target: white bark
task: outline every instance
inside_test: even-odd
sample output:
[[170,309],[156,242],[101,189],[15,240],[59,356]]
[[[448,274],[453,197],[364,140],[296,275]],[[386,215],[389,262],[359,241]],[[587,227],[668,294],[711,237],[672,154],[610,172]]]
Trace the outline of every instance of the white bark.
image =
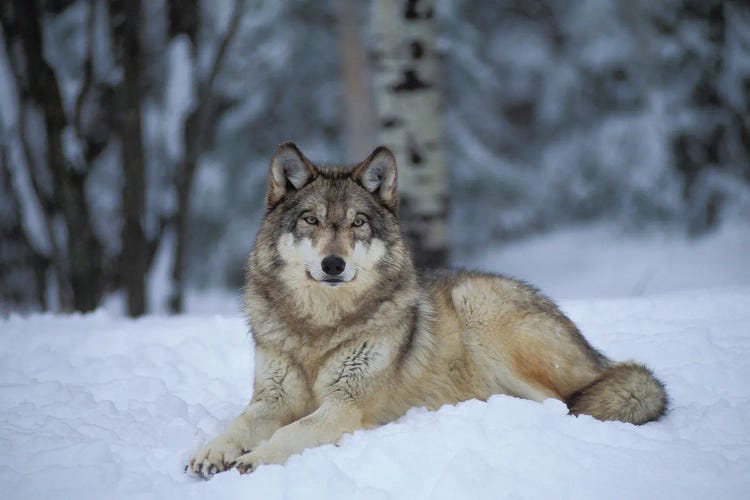
[[447,244],[448,178],[444,159],[441,124],[438,55],[436,51],[436,32],[433,0],[377,0],[372,3],[372,16],[374,43],[374,91],[379,120],[378,127],[380,140],[394,151],[398,163],[402,226],[411,246],[418,266],[438,267],[446,264],[448,256]]

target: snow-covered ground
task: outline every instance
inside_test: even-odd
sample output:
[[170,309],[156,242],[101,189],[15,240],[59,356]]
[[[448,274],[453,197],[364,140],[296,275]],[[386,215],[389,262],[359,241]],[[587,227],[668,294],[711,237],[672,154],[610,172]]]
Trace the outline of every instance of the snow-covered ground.
[[0,323],[0,489],[3,498],[399,498],[746,498],[750,496],[750,266],[748,230],[735,228],[701,241],[616,239],[602,230],[567,231],[500,250],[477,264],[537,282],[554,297],[600,296],[605,298],[568,298],[560,303],[596,347],[615,359],[638,359],[649,365],[666,384],[673,403],[665,420],[640,427],[567,415],[563,404],[552,400],[540,404],[497,395],[487,402],[473,401],[431,412],[416,408],[396,423],[344,437],[338,446],[324,446],[293,457],[286,466],[266,466],[246,477],[232,471],[202,482],[182,473],[189,454],[223,428],[251,396],[252,346],[234,300],[215,299],[220,315],[205,311],[174,318],[154,316],[132,322],[106,310],[83,316],[12,316]]
[[692,289],[707,289],[741,285],[750,286],[750,223],[725,225],[716,232],[704,237],[688,238],[681,234],[648,233],[639,235],[627,234],[607,226],[599,225],[567,228],[506,245],[487,249],[473,259],[463,258],[458,262],[461,266],[499,272],[529,281],[555,299],[572,298],[630,297],[670,291]]

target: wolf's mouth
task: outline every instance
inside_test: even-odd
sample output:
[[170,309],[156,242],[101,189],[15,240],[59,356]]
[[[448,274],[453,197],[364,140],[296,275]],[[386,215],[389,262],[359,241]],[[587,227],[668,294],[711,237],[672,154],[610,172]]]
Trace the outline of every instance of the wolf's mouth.
[[313,276],[310,271],[306,271],[306,274],[309,279],[333,288],[340,285],[340,284],[345,283],[352,281],[356,279],[356,275],[348,280],[343,279],[335,277],[327,277],[318,279]]
[[325,279],[320,281],[322,283],[331,288],[334,288],[345,282],[344,280],[336,279]]

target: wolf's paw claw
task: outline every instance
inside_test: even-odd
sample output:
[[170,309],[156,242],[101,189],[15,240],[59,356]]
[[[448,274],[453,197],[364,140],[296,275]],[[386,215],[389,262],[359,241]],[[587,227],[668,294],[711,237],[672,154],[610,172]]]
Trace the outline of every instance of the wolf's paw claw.
[[240,447],[226,441],[221,441],[212,443],[194,455],[185,468],[185,472],[201,477],[205,479],[209,479],[217,473],[228,470],[235,463],[235,459],[241,455],[241,451]]
[[250,464],[244,464],[238,465],[236,466],[240,474],[248,474],[254,472],[256,468],[256,465],[252,463],[248,463]]
[[240,474],[248,474],[254,472],[260,464],[260,461],[251,454],[245,454],[237,459],[232,466],[237,469]]

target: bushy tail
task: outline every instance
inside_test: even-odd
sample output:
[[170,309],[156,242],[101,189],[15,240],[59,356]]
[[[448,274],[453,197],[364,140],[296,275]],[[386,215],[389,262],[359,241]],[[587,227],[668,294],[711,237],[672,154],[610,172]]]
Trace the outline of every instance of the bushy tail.
[[597,379],[587,386],[573,394],[567,401],[570,413],[575,415],[582,414],[590,415],[600,420],[616,420],[640,425],[652,421],[657,420],[665,414],[668,400],[664,386],[649,369],[639,363],[627,362],[614,364]]

